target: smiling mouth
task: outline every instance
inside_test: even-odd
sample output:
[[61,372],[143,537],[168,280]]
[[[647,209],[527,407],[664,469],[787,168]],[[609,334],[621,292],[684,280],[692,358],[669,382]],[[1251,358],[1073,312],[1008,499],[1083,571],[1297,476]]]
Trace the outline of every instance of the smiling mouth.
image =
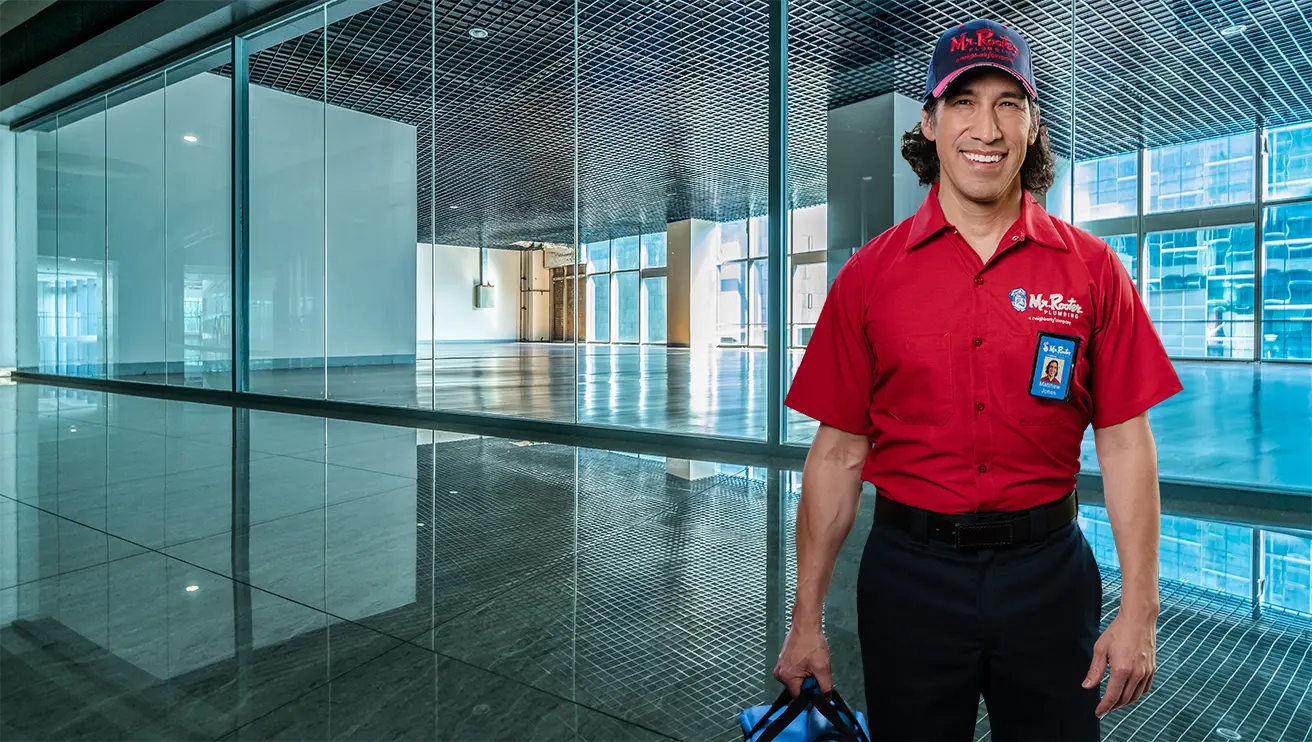
[[1002,161],[1006,155],[1004,154],[982,154],[963,152],[963,156],[969,161],[981,164],[994,164]]

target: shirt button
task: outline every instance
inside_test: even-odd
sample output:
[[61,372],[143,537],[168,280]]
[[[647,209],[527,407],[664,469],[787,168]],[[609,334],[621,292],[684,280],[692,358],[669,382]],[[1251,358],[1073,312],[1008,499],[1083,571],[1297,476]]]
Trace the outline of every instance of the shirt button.
[[982,402],[977,402],[975,405],[975,409],[978,411],[982,412],[985,408],[985,404]]
[[972,340],[974,347],[978,347],[982,346],[983,342],[982,338],[977,337]]
[[1017,242],[1021,239],[1021,235],[1013,235],[1012,240],[1013,242]]
[[978,276],[974,278],[974,280],[975,284],[979,285],[983,285],[985,282],[984,278],[980,276]]
[[988,468],[986,465],[981,464],[977,467],[977,471],[981,474],[986,473]]

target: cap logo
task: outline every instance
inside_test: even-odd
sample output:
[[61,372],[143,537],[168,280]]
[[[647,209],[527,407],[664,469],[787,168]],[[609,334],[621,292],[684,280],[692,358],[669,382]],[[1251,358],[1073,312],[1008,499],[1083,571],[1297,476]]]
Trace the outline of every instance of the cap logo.
[[991,29],[980,29],[973,33],[965,33],[959,34],[951,39],[949,51],[955,54],[970,52],[982,53],[986,56],[999,56],[1005,54],[1007,61],[1014,60],[1019,53],[1019,49],[1006,37],[997,37]]

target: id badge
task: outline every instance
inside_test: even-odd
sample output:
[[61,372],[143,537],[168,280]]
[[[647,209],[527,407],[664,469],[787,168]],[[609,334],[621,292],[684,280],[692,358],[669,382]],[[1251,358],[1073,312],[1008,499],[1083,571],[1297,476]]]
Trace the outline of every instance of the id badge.
[[1074,365],[1078,356],[1080,338],[1049,333],[1038,333],[1034,363],[1029,384],[1029,394],[1037,398],[1064,401],[1069,398]]

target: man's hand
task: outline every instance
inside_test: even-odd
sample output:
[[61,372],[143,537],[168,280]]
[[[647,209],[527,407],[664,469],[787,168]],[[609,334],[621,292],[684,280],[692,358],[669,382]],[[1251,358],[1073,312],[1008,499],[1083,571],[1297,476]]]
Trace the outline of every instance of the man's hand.
[[815,677],[821,693],[828,693],[833,687],[829,648],[823,633],[819,628],[811,629],[799,629],[795,624],[788,633],[773,675],[786,686],[794,698],[801,694],[801,686],[807,677]]
[[1095,714],[1100,718],[1110,712],[1131,705],[1148,692],[1153,682],[1156,667],[1155,660],[1156,616],[1148,615],[1138,617],[1121,614],[1117,616],[1095,644],[1093,661],[1083,684],[1085,688],[1095,688],[1101,681],[1108,664],[1111,668],[1107,689]]

